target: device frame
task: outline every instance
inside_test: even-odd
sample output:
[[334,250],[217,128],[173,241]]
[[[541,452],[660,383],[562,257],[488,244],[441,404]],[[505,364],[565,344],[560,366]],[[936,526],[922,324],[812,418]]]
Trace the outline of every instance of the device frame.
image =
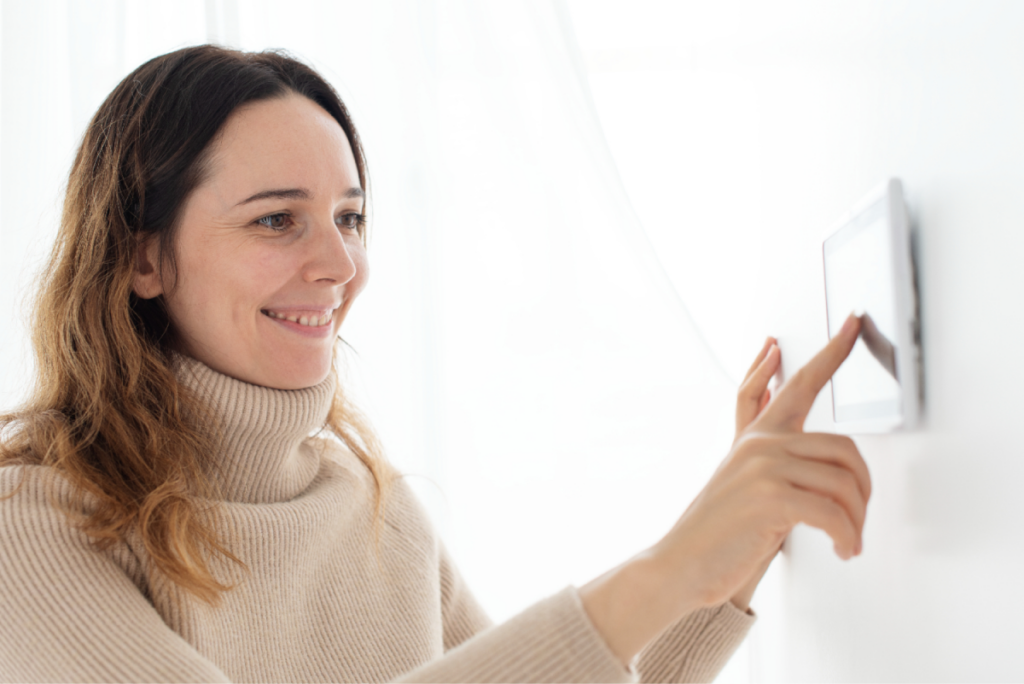
[[[893,261],[896,325],[895,360],[899,375],[900,393],[900,415],[870,416],[839,420],[840,407],[836,402],[835,389],[830,380],[834,423],[838,432],[849,434],[881,433],[902,430],[911,430],[920,425],[923,414],[919,312],[908,211],[904,201],[901,181],[897,178],[891,178],[868,194],[864,199],[831,226],[822,242],[822,257],[823,279],[825,285],[826,323],[829,339],[834,335],[828,316],[828,277],[826,263],[826,244],[847,229],[856,230],[860,218],[877,212],[880,203],[882,214],[886,217]],[[865,405],[851,404],[843,408],[850,408]]]

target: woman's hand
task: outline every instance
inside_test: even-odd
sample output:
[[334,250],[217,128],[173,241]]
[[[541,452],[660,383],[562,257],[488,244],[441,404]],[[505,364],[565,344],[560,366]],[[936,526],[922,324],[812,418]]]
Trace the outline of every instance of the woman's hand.
[[740,390],[737,417],[739,433],[731,451],[709,482],[665,537],[647,551],[583,587],[580,592],[589,615],[614,652],[626,663],[662,630],[693,610],[726,602],[754,584],[793,527],[802,522],[825,531],[831,537],[837,554],[845,560],[861,552],[864,519],[871,486],[867,467],[851,439],[841,435],[803,433],[803,424],[816,396],[849,353],[857,339],[860,321],[852,315],[831,342],[781,388],[771,403],[765,397],[770,368],[779,361],[777,347],[769,343]]
[[803,434],[803,424],[816,396],[849,353],[857,339],[860,320],[850,316],[839,335],[780,389],[775,401],[769,404],[768,382],[779,366],[780,353],[773,339],[768,341],[740,388],[737,404],[737,438],[728,457],[674,528],[655,548],[655,555],[662,555],[669,565],[687,564],[680,554],[701,558],[701,568],[694,582],[700,589],[698,605],[713,605],[738,596],[741,608],[794,525],[800,521],[823,530],[832,537],[837,555],[845,559],[861,553],[861,537],[871,485],[867,468],[851,438],[835,434]]

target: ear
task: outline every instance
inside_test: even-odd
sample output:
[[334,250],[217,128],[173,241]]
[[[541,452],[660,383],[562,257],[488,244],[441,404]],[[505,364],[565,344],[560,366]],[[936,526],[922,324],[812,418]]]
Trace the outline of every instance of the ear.
[[133,285],[133,290],[137,296],[143,299],[151,299],[163,293],[163,285],[159,267],[160,261],[160,244],[156,236],[151,236],[139,241],[136,247],[136,268]]

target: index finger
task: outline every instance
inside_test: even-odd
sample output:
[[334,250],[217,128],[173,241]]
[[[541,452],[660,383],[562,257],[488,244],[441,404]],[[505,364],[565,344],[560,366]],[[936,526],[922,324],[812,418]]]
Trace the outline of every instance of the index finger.
[[849,354],[857,340],[860,328],[860,319],[852,314],[846,320],[840,330],[823,349],[819,352],[777,391],[775,399],[766,409],[758,423],[765,429],[777,429],[800,430],[817,395]]

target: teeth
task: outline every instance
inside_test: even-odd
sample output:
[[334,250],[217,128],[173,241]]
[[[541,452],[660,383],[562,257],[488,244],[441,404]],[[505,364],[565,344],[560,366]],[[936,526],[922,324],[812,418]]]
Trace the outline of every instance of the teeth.
[[318,327],[323,326],[329,323],[333,320],[333,310],[320,316],[288,316],[282,313],[266,310],[263,312],[269,316],[281,320],[285,320],[305,326],[310,327]]

